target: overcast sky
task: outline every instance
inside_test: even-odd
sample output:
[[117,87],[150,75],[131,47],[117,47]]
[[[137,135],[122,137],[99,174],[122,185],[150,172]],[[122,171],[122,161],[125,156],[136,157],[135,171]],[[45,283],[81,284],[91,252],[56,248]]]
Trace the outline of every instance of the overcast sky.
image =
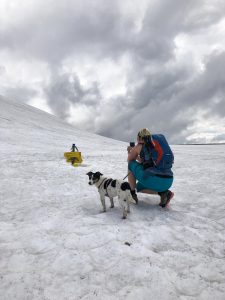
[[30,104],[60,117],[78,128],[124,141],[135,140],[138,129],[147,126],[152,132],[165,133],[170,143],[211,142],[225,142],[225,0],[219,0],[100,0],[0,0],[0,94]]

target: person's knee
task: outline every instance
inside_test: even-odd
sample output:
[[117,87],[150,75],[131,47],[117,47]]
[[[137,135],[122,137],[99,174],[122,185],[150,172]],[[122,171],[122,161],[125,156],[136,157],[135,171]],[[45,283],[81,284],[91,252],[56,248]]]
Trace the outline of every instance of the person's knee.
[[128,176],[128,178],[135,178],[135,177],[132,171],[129,171]]
[[136,188],[137,188],[137,192],[141,192],[139,191],[143,190],[147,188],[142,184],[139,182],[138,181]]

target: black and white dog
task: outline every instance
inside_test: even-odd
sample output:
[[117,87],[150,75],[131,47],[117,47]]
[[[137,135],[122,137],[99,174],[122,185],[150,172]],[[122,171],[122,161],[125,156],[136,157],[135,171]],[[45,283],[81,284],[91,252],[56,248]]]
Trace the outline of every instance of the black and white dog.
[[130,204],[131,202],[135,203],[135,202],[132,197],[131,193],[131,189],[129,184],[130,183],[119,180],[110,178],[103,177],[103,174],[99,172],[88,172],[87,174],[89,177],[89,185],[95,185],[98,189],[99,195],[100,193],[100,198],[103,208],[103,212],[106,212],[105,196],[110,198],[111,206],[112,209],[114,206],[113,198],[117,196],[118,196],[119,203],[123,211],[123,219],[125,219],[126,218],[128,213],[130,213]]

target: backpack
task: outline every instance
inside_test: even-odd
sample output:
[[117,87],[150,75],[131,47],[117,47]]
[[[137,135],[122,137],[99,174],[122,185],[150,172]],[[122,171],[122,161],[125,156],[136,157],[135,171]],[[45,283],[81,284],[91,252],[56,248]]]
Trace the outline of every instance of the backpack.
[[144,145],[141,151],[140,155],[143,160],[143,165],[147,170],[153,174],[168,177],[172,177],[173,173],[171,169],[174,162],[174,155],[164,135],[160,134],[153,134],[152,137],[153,141],[157,141],[160,145],[163,151],[163,155],[159,163],[156,166],[157,156],[158,158],[158,153],[154,148],[153,144],[151,142],[149,143],[144,144]]

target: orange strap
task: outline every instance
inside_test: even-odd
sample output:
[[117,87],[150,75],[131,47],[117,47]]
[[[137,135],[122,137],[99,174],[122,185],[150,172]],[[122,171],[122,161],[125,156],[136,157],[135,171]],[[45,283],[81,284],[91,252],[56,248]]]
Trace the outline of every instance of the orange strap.
[[162,158],[163,156],[163,150],[158,141],[154,140],[155,148],[156,152],[157,150],[158,155],[156,164],[158,164]]

